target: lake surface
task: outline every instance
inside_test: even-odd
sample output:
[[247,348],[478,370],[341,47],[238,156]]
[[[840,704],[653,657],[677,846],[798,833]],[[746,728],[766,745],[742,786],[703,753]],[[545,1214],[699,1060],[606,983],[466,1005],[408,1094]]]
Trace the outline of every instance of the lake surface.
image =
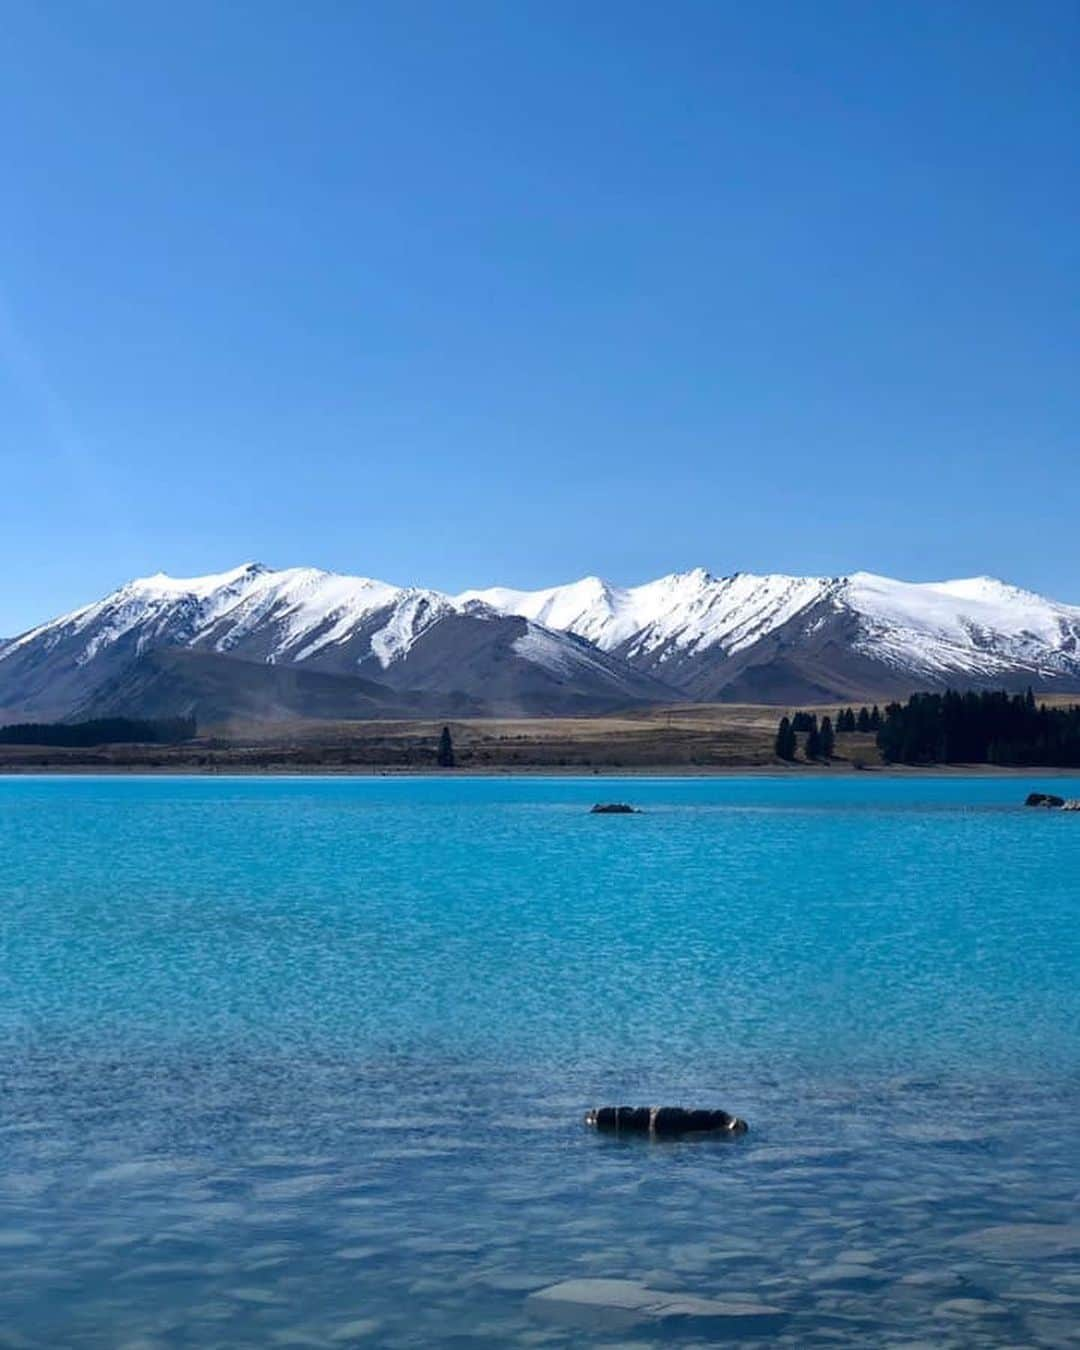
[[[566,1279],[630,1279],[664,1291],[771,1305],[786,1316],[771,1345],[1077,1345],[1080,1323],[1080,817],[1018,807],[1045,780],[816,776],[738,780],[0,778],[0,1347],[535,1346],[701,1344],[746,1334],[720,1324],[622,1328],[538,1319],[529,1292]],[[581,1123],[588,1105],[619,1102],[719,1105],[750,1120],[743,1141],[662,1143],[600,1138]],[[590,817],[593,801],[634,800],[643,815]]]

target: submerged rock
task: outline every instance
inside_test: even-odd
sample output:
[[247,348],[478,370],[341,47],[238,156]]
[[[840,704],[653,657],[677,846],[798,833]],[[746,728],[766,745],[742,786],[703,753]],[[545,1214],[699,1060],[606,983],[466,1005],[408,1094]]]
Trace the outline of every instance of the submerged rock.
[[586,1124],[607,1132],[620,1133],[635,1133],[669,1137],[698,1133],[741,1135],[748,1131],[747,1122],[722,1110],[688,1109],[677,1107],[647,1107],[611,1106],[591,1109],[585,1117]]
[[597,803],[591,809],[590,814],[635,814],[640,813],[639,809],[625,803]]
[[683,1293],[658,1291],[634,1281],[617,1279],[572,1279],[535,1292],[526,1299],[526,1307],[534,1315],[548,1321],[597,1330],[620,1330],[645,1324],[661,1328],[707,1334],[711,1339],[721,1336],[746,1337],[772,1334],[781,1328],[786,1317],[781,1309],[755,1303],[713,1300]]
[[814,1270],[808,1276],[808,1284],[825,1288],[871,1288],[887,1282],[888,1277],[882,1273],[865,1264],[837,1262]]
[[961,1297],[945,1301],[937,1305],[934,1311],[937,1316],[966,1318],[1006,1317],[1008,1310],[1002,1306],[980,1298],[967,1298]]
[[1025,805],[1031,807],[1041,807],[1060,808],[1066,805],[1065,799],[1054,794],[1033,792],[1026,797]]
[[954,1240],[954,1245],[973,1250],[987,1257],[1009,1260],[1035,1260],[1054,1257],[1080,1255],[1080,1224],[1059,1224],[1033,1222],[995,1225],[964,1235]]

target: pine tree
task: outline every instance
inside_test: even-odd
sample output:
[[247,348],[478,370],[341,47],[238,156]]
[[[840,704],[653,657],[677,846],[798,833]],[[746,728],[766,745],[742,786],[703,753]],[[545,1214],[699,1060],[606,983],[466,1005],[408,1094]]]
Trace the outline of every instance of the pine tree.
[[817,726],[815,717],[814,724],[807,733],[804,745],[804,755],[808,761],[820,759],[822,752],[822,738]]
[[871,732],[871,720],[869,711],[867,707],[863,706],[859,712],[857,720],[857,730],[861,733],[865,734]]
[[455,768],[455,758],[451,735],[448,727],[444,726],[441,733],[437,754],[437,764],[443,768]]
[[778,758],[785,761],[794,760],[797,747],[797,738],[788,717],[784,716],[780,721],[775,742],[775,752]]
[[876,732],[881,729],[882,721],[882,716],[879,707],[875,704],[870,712],[869,723],[869,730]]
[[824,759],[829,760],[833,757],[835,746],[835,740],[832,722],[829,716],[824,716],[820,731],[820,754]]

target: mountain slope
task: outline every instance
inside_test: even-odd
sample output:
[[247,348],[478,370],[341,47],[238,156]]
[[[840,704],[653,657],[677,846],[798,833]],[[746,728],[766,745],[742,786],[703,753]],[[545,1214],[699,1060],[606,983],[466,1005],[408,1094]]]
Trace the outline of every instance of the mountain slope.
[[190,648],[155,648],[132,661],[121,673],[94,691],[85,704],[72,710],[71,716],[80,720],[114,715],[149,719],[193,715],[201,728],[236,722],[257,722],[316,718],[338,720],[401,719],[437,716],[482,716],[485,706],[473,700],[399,692],[360,677],[328,674],[297,665],[262,664]]
[[386,667],[382,678],[395,686],[427,692],[469,693],[483,700],[492,713],[503,716],[594,714],[633,706],[678,701],[677,692],[619,659],[570,634],[554,632],[519,617],[499,615],[492,610],[471,606],[422,632],[411,645],[407,660]]

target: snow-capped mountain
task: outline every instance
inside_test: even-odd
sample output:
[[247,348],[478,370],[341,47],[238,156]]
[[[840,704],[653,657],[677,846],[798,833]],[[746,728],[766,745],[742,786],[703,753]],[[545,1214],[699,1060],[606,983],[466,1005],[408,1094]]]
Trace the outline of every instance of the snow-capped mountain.
[[[827,578],[740,574],[718,578],[699,568],[628,588],[593,577],[537,592],[497,588],[454,595],[306,568],[277,571],[252,563],[225,573],[188,579],[158,575],[129,583],[105,598],[0,644],[0,713],[6,720],[73,716],[153,707],[156,712],[267,708],[267,715],[303,716],[310,705],[324,716],[407,715],[409,709],[510,713],[592,712],[676,699],[798,703],[907,694],[917,688],[987,685],[1080,691],[1080,611],[988,578],[911,585],[866,573]],[[161,655],[185,650],[198,656],[188,661]]]
[[871,694],[906,693],[917,687],[1002,683],[1080,689],[1080,611],[986,577],[936,583],[905,583],[863,572],[832,578],[739,574],[718,578],[699,568],[629,588],[616,587],[592,577],[561,587],[529,592],[499,588],[467,592],[460,599],[479,600],[505,613],[518,613],[549,627],[574,632],[697,698],[781,702]]
[[458,601],[439,593],[306,568],[275,571],[256,563],[224,573],[183,580],[161,574],[129,583],[102,599],[25,633],[0,650],[0,708],[7,717],[61,717],[115,706],[114,684],[131,690],[130,667],[162,649],[184,648],[247,663],[302,667],[307,671],[360,678],[385,690],[441,695],[449,706],[503,712],[595,711],[674,697],[656,681],[572,634],[548,630],[475,601]]
[[552,628],[574,632],[607,651],[621,651],[636,663],[663,665],[678,653],[693,654],[716,648],[728,654],[742,650],[827,595],[831,583],[824,579],[742,574],[717,579],[701,568],[689,572],[674,574],[631,588],[616,587],[593,576],[566,586],[531,592],[498,589],[464,592],[459,601],[481,601],[505,613],[517,613]]

